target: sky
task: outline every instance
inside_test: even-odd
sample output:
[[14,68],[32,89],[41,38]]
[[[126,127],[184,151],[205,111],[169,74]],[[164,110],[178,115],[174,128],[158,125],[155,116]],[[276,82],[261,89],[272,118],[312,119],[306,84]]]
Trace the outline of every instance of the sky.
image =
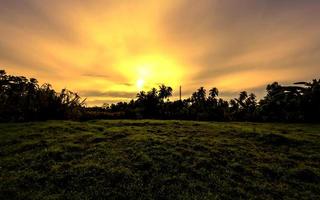
[[228,98],[236,97],[240,91],[255,92],[260,99],[264,94],[266,85],[275,81],[284,84],[289,84],[299,81],[310,81],[315,78],[320,78],[320,0],[314,0],[145,0],[22,0],[0,0],[0,68],[11,74],[37,78],[40,83],[49,83],[57,90],[67,88],[87,98],[87,106],[131,100],[139,90],[147,90],[160,84],[170,85],[174,90],[173,99],[177,98],[181,84],[183,97],[187,97],[200,86],[207,88],[218,87],[221,97]]

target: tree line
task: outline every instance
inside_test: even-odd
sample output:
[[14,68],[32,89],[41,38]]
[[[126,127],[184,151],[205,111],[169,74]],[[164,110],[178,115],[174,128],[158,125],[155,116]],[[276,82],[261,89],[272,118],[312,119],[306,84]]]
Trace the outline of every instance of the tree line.
[[58,93],[52,89],[51,84],[44,84],[40,86],[35,78],[28,79],[22,76],[17,76],[7,75],[4,70],[0,70],[0,121],[26,121],[56,119],[70,119],[77,120],[126,118],[131,119],[145,119],[143,118],[166,119],[202,120],[223,121],[264,121],[287,122],[320,122],[320,79],[309,82],[298,82],[291,86],[283,86],[276,82],[266,86],[266,96],[259,101],[253,93],[248,94],[246,91],[239,92],[239,96],[228,101],[219,97],[219,90],[214,87],[207,91],[205,88],[201,87],[194,92],[189,98],[181,100],[171,101],[169,99],[172,95],[173,90],[170,86],[160,85],[159,88],[153,88],[149,91],[142,91],[137,94],[136,98],[128,102],[121,102],[109,105],[105,104],[100,107],[85,107],[85,100],[82,100],[78,94],[65,89]]
[[84,103],[78,94],[65,89],[58,93],[54,90],[50,84],[44,84],[40,86],[35,78],[28,79],[23,76],[17,76],[7,75],[4,70],[0,70],[0,121],[3,122],[32,121],[54,119],[78,119],[83,112]]
[[320,122],[320,79],[309,82],[298,82],[293,86],[283,86],[276,82],[266,86],[266,96],[258,101],[255,94],[251,93],[249,94],[245,91],[240,92],[238,97],[232,99],[227,101],[219,97],[219,90],[213,86],[208,92],[205,88],[201,87],[188,98],[183,100],[170,101],[166,99],[172,95],[172,88],[162,85],[158,89],[154,88],[147,92],[143,91],[137,94],[137,98],[128,103],[122,102],[104,107],[109,113],[121,113],[123,118],[149,118],[172,119],[201,120],[224,121],[265,121],[288,122]]

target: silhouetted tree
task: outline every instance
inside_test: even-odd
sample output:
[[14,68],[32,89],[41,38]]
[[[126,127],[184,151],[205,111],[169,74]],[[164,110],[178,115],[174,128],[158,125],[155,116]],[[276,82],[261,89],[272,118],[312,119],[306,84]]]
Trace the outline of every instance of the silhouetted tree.
[[169,98],[171,95],[172,97],[172,91],[173,91],[171,87],[170,86],[166,86],[163,84],[159,86],[159,98],[162,100]]
[[86,119],[109,118],[134,118],[138,119],[143,118],[180,119],[206,120],[225,121],[229,120],[248,121],[280,121],[289,122],[293,121],[304,122],[320,122],[320,80],[314,80],[311,82],[298,82],[290,86],[283,86],[276,82],[267,85],[266,89],[267,95],[257,103],[256,96],[252,93],[249,94],[245,91],[241,92],[238,98],[231,99],[229,102],[217,97],[220,91],[214,87],[210,90],[207,98],[205,88],[201,87],[196,91],[187,99],[172,102],[168,99],[172,94],[172,88],[161,84],[158,91],[155,87],[146,92],[142,91],[137,94],[136,99],[132,99],[129,103],[125,102],[119,102],[114,104],[88,108],[84,104],[85,100],[81,100],[79,95],[64,88],[59,94],[53,90],[51,84],[44,84],[40,86],[37,80],[33,78],[28,79],[22,76],[17,76],[7,75],[4,70],[0,70],[0,121],[22,121],[56,119]]
[[4,70],[0,70],[0,121],[26,121],[35,120],[58,119],[75,119],[80,117],[84,103],[77,94],[65,89],[63,90],[59,94],[54,91],[49,84],[38,85],[38,81],[33,78],[28,79],[22,76],[15,76],[7,75]]
[[216,98],[219,94],[219,93],[218,89],[214,87],[215,88],[210,89],[209,92],[209,96],[212,98]]

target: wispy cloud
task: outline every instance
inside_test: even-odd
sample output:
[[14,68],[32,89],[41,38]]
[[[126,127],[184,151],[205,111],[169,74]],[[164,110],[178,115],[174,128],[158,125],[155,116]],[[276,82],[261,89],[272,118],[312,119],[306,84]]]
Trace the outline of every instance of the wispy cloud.
[[50,82],[58,90],[67,86],[70,90],[80,91],[80,95],[90,97],[90,105],[100,101],[113,102],[117,100],[134,97],[138,89],[135,83],[140,79],[145,79],[144,89],[157,87],[158,83],[170,84],[174,87],[183,86],[184,95],[189,95],[200,86],[217,87],[228,97],[242,90],[251,90],[263,95],[265,85],[273,81],[288,83],[320,77],[320,2],[316,0],[230,0],[226,1],[216,0],[207,0],[195,1],[191,0],[135,1],[128,0],[120,1],[112,0],[68,1],[30,0],[26,1],[14,0],[0,0],[0,67],[11,73],[37,78],[42,82]]
[[86,73],[84,74],[83,75],[83,76],[88,77],[97,78],[108,79],[109,77],[109,76],[101,74],[94,74],[90,73]]
[[79,93],[84,96],[91,97],[100,97],[117,98],[126,98],[130,99],[135,98],[135,97],[137,93],[133,92],[117,91],[106,91],[94,90],[91,90],[87,91],[80,91]]

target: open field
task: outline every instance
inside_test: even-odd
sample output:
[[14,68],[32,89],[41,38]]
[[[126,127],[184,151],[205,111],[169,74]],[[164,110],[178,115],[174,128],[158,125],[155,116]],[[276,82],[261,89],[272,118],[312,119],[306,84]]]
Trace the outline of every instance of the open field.
[[196,122],[184,121],[127,120],[99,120],[87,122],[55,121],[11,124],[0,124],[0,199],[320,199],[320,125],[302,124],[223,123]]

